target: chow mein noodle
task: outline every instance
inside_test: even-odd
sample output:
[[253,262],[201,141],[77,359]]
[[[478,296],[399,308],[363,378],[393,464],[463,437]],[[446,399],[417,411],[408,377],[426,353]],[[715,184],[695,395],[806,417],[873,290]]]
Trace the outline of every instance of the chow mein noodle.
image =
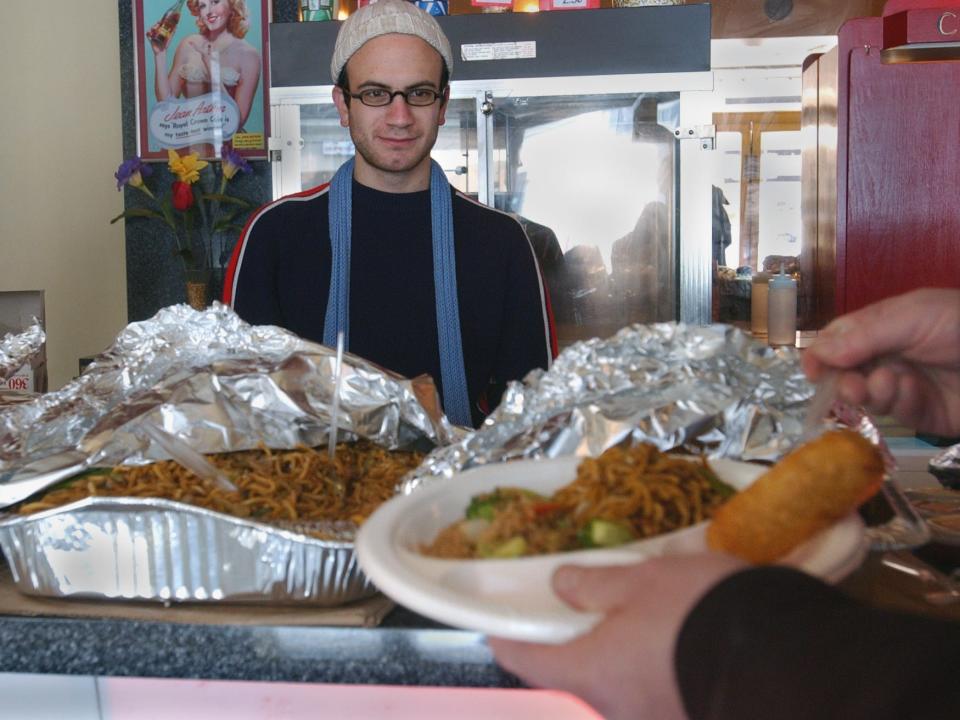
[[209,455],[207,459],[226,472],[239,492],[223,490],[211,482],[200,479],[189,470],[174,461],[161,461],[141,466],[123,466],[107,470],[95,470],[61,484],[36,500],[26,502],[18,509],[21,514],[30,514],[93,496],[114,497],[162,498],[186,503],[240,517],[269,522],[353,521],[359,524],[379,505],[394,495],[396,486],[402,476],[419,465],[423,455],[415,452],[389,451],[363,439],[359,442],[338,444],[333,464],[326,451],[303,447],[292,450],[261,449]]
[[668,532],[698,523],[708,518],[735,491],[718,479],[706,460],[683,459],[662,453],[653,444],[611,447],[599,457],[584,459],[578,467],[576,479],[547,498],[519,488],[498,488],[493,492],[474,497],[464,519],[442,530],[432,544],[421,549],[425,554],[446,558],[511,557],[574,550],[589,547],[607,547]]

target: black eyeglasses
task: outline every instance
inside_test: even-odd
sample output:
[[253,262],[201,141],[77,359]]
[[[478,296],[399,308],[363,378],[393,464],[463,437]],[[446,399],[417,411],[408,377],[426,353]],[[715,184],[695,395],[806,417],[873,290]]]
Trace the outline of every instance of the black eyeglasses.
[[425,107],[433,104],[444,95],[429,88],[416,88],[406,91],[392,91],[380,88],[369,88],[355,94],[344,90],[344,95],[350,98],[359,99],[362,104],[371,107],[383,107],[391,104],[396,96],[401,96],[408,105],[416,107]]

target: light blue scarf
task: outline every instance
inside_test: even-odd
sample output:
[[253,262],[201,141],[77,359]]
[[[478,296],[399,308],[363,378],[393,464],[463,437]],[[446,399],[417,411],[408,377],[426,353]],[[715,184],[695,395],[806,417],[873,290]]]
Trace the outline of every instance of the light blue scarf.
[[[458,425],[471,426],[472,422],[464,365],[458,304],[451,195],[449,185],[441,168],[435,161],[431,161],[430,187],[435,298],[441,372],[445,412],[450,420]],[[349,348],[350,251],[351,246],[352,186],[354,163],[352,159],[340,167],[330,183],[329,227],[332,255],[330,286],[325,317],[323,343],[334,348],[338,331],[344,331],[344,348]]]

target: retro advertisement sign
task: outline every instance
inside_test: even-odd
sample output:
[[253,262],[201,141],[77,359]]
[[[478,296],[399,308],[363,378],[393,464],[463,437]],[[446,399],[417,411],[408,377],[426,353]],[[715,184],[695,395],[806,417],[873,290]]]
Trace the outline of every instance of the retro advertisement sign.
[[134,19],[138,104],[138,148],[141,158],[166,160],[168,149],[199,153],[202,158],[218,158],[222,146],[227,145],[247,157],[266,157],[269,128],[268,79],[268,29],[270,17],[270,0],[134,0]]

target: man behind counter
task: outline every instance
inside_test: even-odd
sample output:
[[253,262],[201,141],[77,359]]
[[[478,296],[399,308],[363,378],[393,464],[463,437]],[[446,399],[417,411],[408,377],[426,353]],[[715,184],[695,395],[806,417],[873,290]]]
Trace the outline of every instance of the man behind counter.
[[486,411],[496,405],[507,382],[549,363],[554,347],[548,303],[534,253],[520,225],[512,217],[479,204],[452,188],[430,154],[447,109],[452,56],[449,42],[432,16],[401,0],[383,0],[354,12],[340,27],[331,63],[334,102],[356,148],[356,157],[341,166],[329,184],[269,204],[253,215],[234,250],[224,287],[224,298],[248,323],[280,325],[305,338],[333,345],[342,329],[348,350],[409,378],[425,372],[436,380],[447,416],[460,425],[479,425]]

